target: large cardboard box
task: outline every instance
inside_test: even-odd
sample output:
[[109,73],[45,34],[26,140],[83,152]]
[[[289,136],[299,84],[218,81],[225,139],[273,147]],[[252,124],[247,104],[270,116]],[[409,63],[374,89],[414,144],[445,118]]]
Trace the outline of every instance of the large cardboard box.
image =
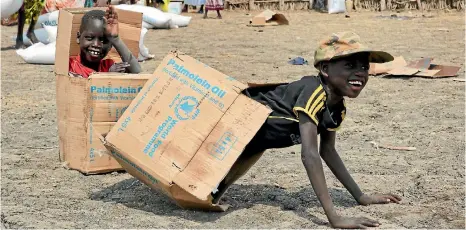
[[[68,168],[75,169],[87,174],[108,172],[122,169],[118,162],[113,159],[108,151],[95,134],[108,133],[118,119],[136,96],[151,75],[143,75],[112,73],[100,73],[92,75],[87,79],[68,76],[69,66],[69,57],[78,55],[80,50],[77,40],[77,36],[83,15],[88,11],[94,9],[68,9],[60,10],[57,42],[55,70],[56,76],[57,117],[59,141],[59,153],[60,159]],[[142,14],[118,10],[120,35],[124,42],[135,56],[139,53],[139,41],[142,19]],[[121,61],[116,50],[112,49],[107,58],[112,58],[116,61]],[[104,10],[106,8],[98,8]]]
[[241,93],[247,86],[188,56],[177,52],[171,52],[161,63],[141,91],[103,141],[126,171],[152,188],[160,189],[182,207],[212,210],[225,210],[224,206],[213,205],[211,193],[226,175],[243,150],[266,120],[271,111],[269,108],[247,97]]

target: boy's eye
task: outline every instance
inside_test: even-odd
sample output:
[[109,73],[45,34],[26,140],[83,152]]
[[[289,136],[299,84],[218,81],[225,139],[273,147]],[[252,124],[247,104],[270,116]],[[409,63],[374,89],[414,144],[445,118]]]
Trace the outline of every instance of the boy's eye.
[[352,68],[355,66],[351,63],[347,63],[346,62],[345,67]]
[[364,70],[368,70],[369,68],[370,67],[366,65],[361,68]]
[[89,41],[93,40],[93,37],[91,36],[85,36],[85,39]]

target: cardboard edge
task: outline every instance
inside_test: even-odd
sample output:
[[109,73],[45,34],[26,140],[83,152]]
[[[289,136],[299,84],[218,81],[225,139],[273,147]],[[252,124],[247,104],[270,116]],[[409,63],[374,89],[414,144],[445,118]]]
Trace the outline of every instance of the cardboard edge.
[[[55,74],[68,75],[69,69],[69,59],[70,43],[72,28],[71,26],[58,26],[57,30],[56,49],[57,51],[55,55]],[[59,14],[58,24],[62,25],[69,24],[67,22],[72,21],[73,15],[69,11],[65,9],[60,9]]]

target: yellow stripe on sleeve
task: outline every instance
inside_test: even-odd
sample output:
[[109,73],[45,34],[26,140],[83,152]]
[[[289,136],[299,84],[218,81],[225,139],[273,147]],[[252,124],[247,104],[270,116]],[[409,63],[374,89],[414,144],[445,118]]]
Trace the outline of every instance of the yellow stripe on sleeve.
[[322,99],[319,104],[315,107],[313,111],[309,111],[309,112],[311,115],[312,116],[316,116],[317,112],[321,110],[324,105],[324,101]]
[[312,115],[313,111],[317,108],[316,107],[320,106],[320,103],[321,105],[325,97],[325,94],[323,93],[312,103],[312,107],[311,105],[309,109],[308,107],[309,114],[310,112]]
[[308,115],[308,117],[312,119],[315,123],[317,126],[319,123],[319,122],[317,118],[318,117],[313,116],[307,111],[303,108],[299,107],[295,107],[293,110],[297,118],[299,119],[298,115],[298,111],[304,112],[304,113]]
[[309,108],[311,103],[317,96],[318,95],[323,94],[323,89],[322,85],[319,85],[315,91],[313,93],[308,100],[307,104],[306,105],[305,109],[309,111]]

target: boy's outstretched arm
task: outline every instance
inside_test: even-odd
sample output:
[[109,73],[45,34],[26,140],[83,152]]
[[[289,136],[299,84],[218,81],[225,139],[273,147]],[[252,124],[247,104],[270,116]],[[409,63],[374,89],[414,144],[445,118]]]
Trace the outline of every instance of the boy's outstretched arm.
[[141,73],[141,68],[137,60],[124,43],[119,37],[118,22],[118,15],[113,6],[109,6],[107,10],[105,15],[106,25],[106,32],[108,38],[119,54],[123,62],[124,62],[130,65],[127,68],[130,73]]
[[374,221],[367,218],[350,218],[338,216],[335,210],[329,193],[327,187],[323,170],[322,163],[318,150],[317,143],[317,127],[305,113],[301,112],[299,114],[300,131],[302,143],[302,153],[301,157],[312,186],[319,200],[332,227],[337,228],[360,228],[375,227],[379,225],[378,221]]
[[320,134],[321,136],[320,154],[326,163],[333,173],[337,178],[345,187],[359,204],[363,205],[376,204],[390,203],[391,202],[398,203],[402,200],[399,196],[390,194],[378,195],[367,195],[362,193],[360,189],[347,170],[345,166],[337,152],[335,148],[335,143],[336,133],[332,131],[324,131]]

